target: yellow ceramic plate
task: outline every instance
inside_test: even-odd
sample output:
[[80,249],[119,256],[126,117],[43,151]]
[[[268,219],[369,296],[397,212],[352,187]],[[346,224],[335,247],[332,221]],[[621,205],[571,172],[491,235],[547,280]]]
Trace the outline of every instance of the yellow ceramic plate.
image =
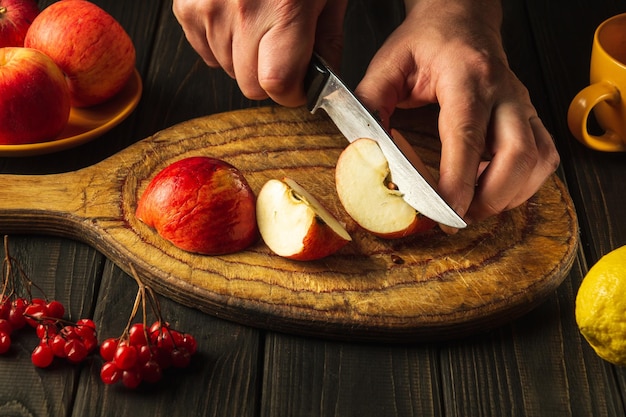
[[64,131],[60,134],[59,138],[48,142],[14,145],[0,145],[0,156],[5,157],[41,155],[71,148],[90,141],[102,135],[120,123],[129,116],[136,107],[142,94],[142,80],[136,69],[125,87],[112,99],[102,104],[87,108],[72,108],[70,112],[69,121]]

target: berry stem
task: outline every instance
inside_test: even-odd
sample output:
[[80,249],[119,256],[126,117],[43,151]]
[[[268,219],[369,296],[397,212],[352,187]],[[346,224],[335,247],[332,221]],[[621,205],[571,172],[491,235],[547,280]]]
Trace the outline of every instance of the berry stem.
[[[3,286],[1,295],[3,300],[5,295],[10,296],[18,292],[16,274],[17,274],[27,294],[29,302],[32,299],[32,288],[35,287],[43,296],[46,300],[48,299],[43,290],[30,279],[18,261],[12,257],[9,251],[9,240],[8,235],[4,235],[4,250],[5,254],[2,265],[3,271]],[[17,272],[13,269],[16,268]]]

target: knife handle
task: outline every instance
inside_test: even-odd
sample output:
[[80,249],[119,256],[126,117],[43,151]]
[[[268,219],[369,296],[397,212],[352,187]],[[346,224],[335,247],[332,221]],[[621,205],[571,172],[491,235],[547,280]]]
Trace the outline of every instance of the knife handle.
[[307,107],[311,112],[315,109],[319,96],[329,77],[331,76],[327,66],[319,55],[314,52],[306,73],[304,81],[304,86],[307,98]]

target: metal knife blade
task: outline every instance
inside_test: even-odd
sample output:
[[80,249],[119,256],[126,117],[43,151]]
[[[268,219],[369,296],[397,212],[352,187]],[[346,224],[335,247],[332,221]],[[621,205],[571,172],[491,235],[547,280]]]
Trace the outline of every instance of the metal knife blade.
[[392,179],[402,193],[405,201],[419,212],[437,222],[455,228],[463,228],[467,226],[463,220],[436,191],[395,143],[393,139],[372,114],[318,55],[314,54],[305,79],[305,87],[307,94],[307,107],[313,114],[321,107],[333,121],[344,136],[351,142],[359,138],[369,138],[377,141],[388,162]]

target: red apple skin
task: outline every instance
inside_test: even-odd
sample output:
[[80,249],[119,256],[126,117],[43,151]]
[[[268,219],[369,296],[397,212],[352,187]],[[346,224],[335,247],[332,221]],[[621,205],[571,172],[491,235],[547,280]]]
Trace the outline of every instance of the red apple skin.
[[[351,238],[345,229],[327,209],[313,196],[292,179],[284,178],[280,180],[269,180],[260,190],[257,197],[257,221],[262,239],[274,253],[284,258],[301,261],[313,261],[332,255],[350,242]],[[334,231],[339,227],[342,231]]]
[[349,241],[340,238],[326,225],[322,223],[316,218],[316,223],[312,225],[311,229],[303,241],[303,249],[301,252],[285,257],[289,259],[304,261],[310,261],[324,258],[335,253],[345,246]]
[[437,223],[431,219],[425,216],[418,212],[414,220],[406,229],[393,233],[380,233],[369,231],[374,235],[381,238],[390,240],[403,238],[406,237],[427,232],[435,227]]
[[62,131],[68,123],[70,111],[70,98],[69,91],[62,72],[51,59],[42,53],[32,49],[17,47],[0,48],[0,144],[7,145],[24,144],[49,141],[55,139]]
[[28,29],[35,18],[39,13],[39,9],[35,0],[0,0],[0,48],[5,47],[20,47],[24,46],[24,39]]
[[224,161],[208,157],[189,157],[173,163],[161,171],[153,178],[140,198],[136,211],[136,217],[147,225],[154,228],[159,235],[185,251],[209,255],[217,255],[238,252],[253,244],[258,238],[255,207],[256,203],[254,194],[242,173],[236,168]]
[[136,56],[135,48],[131,39],[122,26],[108,13],[91,2],[84,0],[63,0],[52,4],[40,12],[29,28],[24,42],[25,46],[40,50],[52,58],[66,75],[72,98],[72,105],[76,107],[87,107],[103,103],[117,94],[124,86],[134,71]]

